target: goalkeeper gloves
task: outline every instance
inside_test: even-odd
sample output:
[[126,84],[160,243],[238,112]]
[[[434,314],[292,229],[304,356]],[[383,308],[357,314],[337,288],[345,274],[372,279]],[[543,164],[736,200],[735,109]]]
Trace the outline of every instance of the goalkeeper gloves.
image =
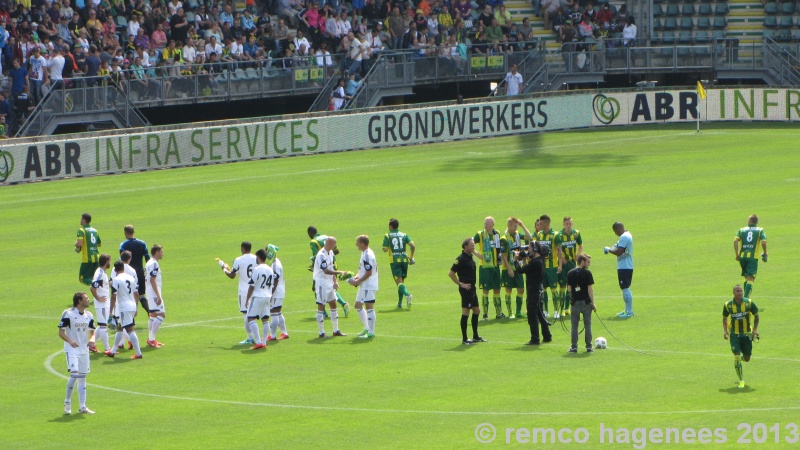
[[604,250],[604,254],[608,254],[610,252],[611,248],[609,247],[604,247],[603,252]]
[[410,258],[409,263],[410,265],[414,265],[415,264],[415,260],[414,258]]
[[766,263],[768,261],[768,257],[767,253],[764,253],[761,255],[762,261]]

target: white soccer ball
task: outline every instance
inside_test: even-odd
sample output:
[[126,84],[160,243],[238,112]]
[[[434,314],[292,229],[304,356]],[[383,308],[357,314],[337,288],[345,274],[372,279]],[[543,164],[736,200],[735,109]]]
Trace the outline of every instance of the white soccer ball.
[[607,347],[607,340],[603,337],[599,337],[595,339],[595,347],[599,349],[606,349]]

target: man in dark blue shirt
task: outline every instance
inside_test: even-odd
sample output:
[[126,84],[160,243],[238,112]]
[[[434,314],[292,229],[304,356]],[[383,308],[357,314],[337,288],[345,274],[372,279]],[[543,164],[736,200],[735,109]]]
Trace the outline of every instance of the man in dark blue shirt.
[[129,251],[132,255],[130,265],[136,272],[138,280],[138,290],[140,298],[140,302],[145,310],[149,313],[147,300],[145,294],[145,283],[144,266],[150,257],[147,245],[145,242],[135,237],[134,227],[131,225],[125,225],[124,232],[127,239],[120,244],[120,254],[124,251]]

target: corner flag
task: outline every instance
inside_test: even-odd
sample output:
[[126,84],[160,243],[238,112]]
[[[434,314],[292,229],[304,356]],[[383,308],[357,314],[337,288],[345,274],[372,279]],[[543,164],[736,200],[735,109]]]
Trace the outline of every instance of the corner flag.
[[699,97],[703,100],[706,100],[706,94],[705,90],[702,85],[700,81],[698,81],[697,84],[697,93]]

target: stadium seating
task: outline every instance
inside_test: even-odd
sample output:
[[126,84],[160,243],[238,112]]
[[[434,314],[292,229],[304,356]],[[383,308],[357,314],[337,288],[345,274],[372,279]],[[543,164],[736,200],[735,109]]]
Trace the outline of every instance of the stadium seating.
[[777,17],[773,15],[769,15],[764,18],[763,26],[767,28],[773,28],[777,27]]
[[665,15],[665,12],[661,4],[655,4],[653,7],[653,16],[656,17]]
[[694,27],[694,21],[692,17],[685,16],[681,18],[680,27],[681,29],[688,30],[692,30]]
[[778,27],[786,29],[791,29],[794,25],[794,20],[792,16],[790,15],[782,15],[778,24]]
[[777,3],[771,2],[765,5],[764,9],[764,13],[769,15],[773,15],[779,13]]
[[698,10],[698,14],[701,15],[711,15],[713,14],[713,10],[710,4],[706,3],[701,3],[699,6]]
[[681,15],[680,8],[678,5],[674,3],[670,3],[667,8],[666,13],[666,15],[671,16],[677,16]]
[[719,29],[723,29],[727,27],[727,20],[725,16],[714,16],[713,28]]
[[700,29],[710,29],[711,27],[711,23],[710,18],[705,16],[702,16],[698,18],[697,24],[697,28]]
[[784,1],[781,7],[781,14],[787,15],[786,14],[790,15],[794,13],[794,5],[793,3],[788,1]]
[[714,14],[717,15],[727,15],[729,11],[727,4],[723,3],[717,3],[715,7]]
[[690,3],[685,3],[682,8],[682,10],[681,14],[684,16],[690,16],[695,14],[696,12],[694,4]]

